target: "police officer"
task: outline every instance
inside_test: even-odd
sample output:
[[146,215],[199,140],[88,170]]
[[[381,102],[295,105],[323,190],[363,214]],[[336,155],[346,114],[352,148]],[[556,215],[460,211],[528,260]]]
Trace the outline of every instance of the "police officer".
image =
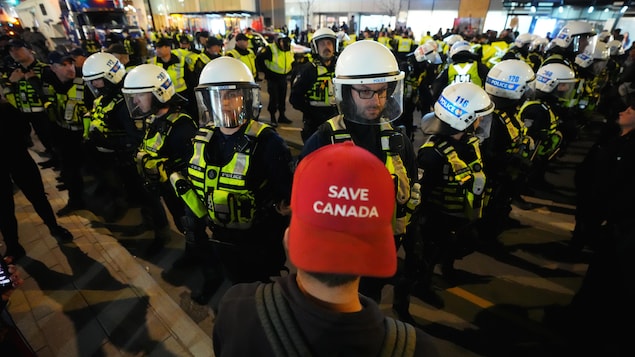
[[134,163],[134,157],[144,135],[143,123],[132,119],[125,103],[121,90],[126,72],[124,65],[113,55],[109,53],[97,53],[92,55],[86,60],[83,79],[95,98],[91,111],[86,119],[89,123],[85,128],[89,158],[88,162],[100,184],[96,192],[105,192],[104,196],[108,201],[104,206],[107,220],[113,220],[125,212],[130,204],[143,202],[143,187]]
[[524,209],[532,207],[520,198],[520,192],[524,187],[524,182],[531,164],[531,154],[534,149],[534,141],[527,133],[527,128],[523,122],[519,120],[517,114],[522,104],[529,98],[533,98],[536,75],[528,64],[520,60],[511,59],[500,62],[491,69],[486,80],[485,89],[490,96],[496,107],[493,114],[490,138],[482,144],[482,151],[485,162],[485,169],[488,179],[488,187],[493,190],[482,220],[483,237],[489,239],[495,239],[502,230],[519,223],[511,219],[508,215],[511,210],[511,202],[513,198],[517,206]]
[[[287,75],[291,72],[294,59],[294,55],[291,49],[291,43],[289,38],[280,36],[257,55],[257,68],[261,68],[264,71],[267,82],[267,89],[269,96],[269,101],[267,109],[270,114],[271,124],[276,127],[278,123],[285,124],[290,124],[292,121],[285,116],[287,88]],[[278,111],[278,118],[274,115]]]
[[477,237],[475,226],[476,221],[481,218],[484,204],[486,177],[483,170],[484,165],[480,150],[480,139],[474,134],[478,128],[487,135],[494,106],[484,90],[472,83],[458,83],[449,86],[443,91],[432,112],[422,118],[421,129],[425,137],[423,145],[419,148],[417,157],[419,170],[422,175],[421,184],[422,197],[421,212],[421,234],[416,236],[417,246],[421,247],[417,254],[406,255],[407,278],[412,278],[417,284],[409,287],[406,280],[396,287],[393,307],[401,319],[409,320],[407,290],[411,290],[413,294],[434,306],[439,308],[444,306],[443,300],[433,291],[432,278],[436,264],[442,264],[442,271],[446,278],[452,279],[454,260],[470,253],[474,250]]
[[212,266],[217,258],[220,262],[226,279],[233,284],[242,282],[269,281],[270,277],[279,275],[284,266],[286,259],[282,244],[282,237],[288,224],[289,202],[292,178],[290,151],[283,139],[268,125],[254,120],[260,107],[259,98],[259,89],[248,67],[238,60],[230,57],[221,57],[210,62],[203,70],[197,90],[197,97],[210,123],[200,129],[194,140],[194,154],[190,159],[187,168],[187,179],[177,174],[171,176],[170,180],[186,202],[190,210],[186,223],[186,237],[190,237],[193,244],[197,239],[190,234],[203,234],[205,219],[209,220],[212,230],[212,246],[217,256],[207,258],[202,291],[193,298],[201,304],[207,303],[220,284],[218,267]]
[[527,33],[523,33],[516,37],[513,43],[513,46],[509,48],[509,49],[502,58],[502,60],[513,59],[517,59],[522,60],[529,64],[535,72],[537,72],[542,63],[542,57],[538,55],[534,52],[530,52],[529,48],[534,38],[534,35]]
[[441,92],[447,85],[455,83],[471,82],[483,88],[489,69],[487,66],[480,62],[476,56],[472,51],[470,42],[463,40],[453,44],[448,53],[450,60],[447,67],[442,71],[434,81],[432,85],[432,96],[435,101],[438,99]]
[[337,38],[334,32],[328,28],[321,28],[314,33],[311,43],[312,50],[316,59],[303,65],[298,69],[298,73],[292,85],[289,101],[292,106],[303,113],[303,127],[301,136],[304,143],[314,133],[321,124],[337,114],[337,108],[334,96],[332,80],[335,68],[337,49]]
[[52,120],[55,124],[53,127],[56,147],[59,151],[61,162],[61,178],[68,193],[68,203],[56,213],[60,216],[67,215],[73,211],[83,209],[85,205],[83,197],[84,185],[82,169],[85,160],[83,153],[84,116],[88,111],[85,104],[84,87],[84,82],[82,78],[76,76],[74,61],[69,53],[55,51],[49,53],[48,59],[50,71],[45,71],[43,77],[46,82],[50,83],[54,92],[54,96],[48,104],[47,110]]
[[[402,111],[404,73],[400,71],[396,59],[389,49],[375,41],[360,41],[347,46],[340,55],[336,65],[334,81],[336,99],[341,113],[323,123],[307,141],[300,155],[299,160],[322,146],[338,142],[351,141],[371,152],[381,160],[395,179],[396,185],[395,197],[397,205],[393,227],[397,248],[405,235],[413,212],[418,206],[418,188],[414,188],[417,175],[416,161],[411,142],[399,131],[394,128],[391,122],[398,118]],[[377,301],[381,301],[381,288],[387,281],[368,278],[363,280],[362,289],[365,295]],[[374,61],[362,61],[371,57]]]
[[13,39],[8,42],[9,53],[14,62],[14,69],[7,76],[7,80],[4,86],[8,91],[6,98],[8,102],[20,110],[20,119],[30,123],[48,154],[52,157],[50,161],[43,163],[42,167],[50,167],[58,164],[55,154],[51,123],[46,112],[44,105],[52,93],[49,85],[43,82],[42,77],[44,70],[48,65],[36,59],[29,45],[22,40]]
[[[157,65],[145,64],[137,67],[126,75],[122,92],[132,119],[145,119],[145,133],[144,138],[136,154],[135,160],[139,173],[145,181],[147,191],[156,203],[162,198],[171,214],[178,229],[183,232],[180,219],[184,214],[184,203],[176,196],[167,179],[172,172],[183,170],[192,152],[192,140],[198,128],[196,121],[189,115],[181,109],[182,98],[176,93],[174,85],[167,71]],[[164,209],[152,211],[155,235],[154,240],[146,253],[150,254],[157,253],[169,238],[169,225]],[[153,204],[152,207],[157,208],[161,206]]]
[[223,44],[221,40],[213,36],[214,37],[208,37],[205,42],[204,50],[198,57],[195,64],[195,73],[197,78],[197,82],[204,67],[212,60],[221,56],[222,56],[222,50]]
[[5,256],[13,256],[15,261],[26,255],[24,247],[19,243],[18,228],[18,222],[15,215],[14,188],[14,183],[17,185],[32,205],[35,211],[48,227],[52,236],[59,240],[64,242],[73,240],[73,235],[66,229],[58,224],[55,215],[46,195],[40,172],[35,162],[28,151],[28,143],[26,139],[31,129],[28,122],[23,121],[20,115],[20,111],[2,97],[0,101],[0,107],[3,117],[0,121],[0,158],[3,163],[0,167],[0,230],[6,247]]
[[195,84],[192,80],[193,63],[190,63],[191,58],[188,59],[181,50],[172,50],[173,41],[167,38],[163,38],[156,44],[156,56],[148,60],[148,63],[156,65],[162,68],[168,73],[170,77],[176,92],[189,100],[186,104],[188,112],[196,113],[196,106],[194,100],[194,88]]
[[568,66],[558,63],[552,63],[541,67],[537,73],[536,90],[536,98],[525,101],[519,110],[518,116],[527,128],[527,133],[535,142],[535,148],[532,154],[532,163],[528,181],[528,186],[539,189],[549,189],[553,186],[544,179],[548,164],[560,150],[562,141],[562,134],[559,130],[559,124],[562,105],[567,105],[569,96],[574,96],[578,81],[574,73]]
[[254,51],[249,47],[250,39],[244,34],[240,33],[236,35],[234,48],[226,52],[225,55],[231,57],[238,59],[247,65],[255,79],[258,77],[258,73],[256,63],[256,55]]

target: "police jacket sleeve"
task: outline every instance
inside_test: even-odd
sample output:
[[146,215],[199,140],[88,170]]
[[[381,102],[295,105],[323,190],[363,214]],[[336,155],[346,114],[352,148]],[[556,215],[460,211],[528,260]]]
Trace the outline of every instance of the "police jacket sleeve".
[[169,158],[170,164],[172,170],[179,170],[179,167],[186,164],[192,155],[193,151],[193,144],[192,140],[199,129],[190,117],[181,117],[176,123],[166,141],[167,147],[167,154]]
[[311,106],[306,98],[306,94],[310,89],[316,79],[316,75],[313,64],[309,63],[305,63],[298,68],[298,72],[291,87],[289,102],[295,109],[303,112],[310,110]]
[[449,70],[445,69],[435,78],[431,85],[431,89],[433,102],[436,102],[440,95],[442,91],[448,84],[448,71]]
[[271,60],[272,56],[271,48],[267,46],[264,50],[260,51],[256,56],[256,66],[258,70],[266,73],[268,70],[265,64],[265,60]]
[[273,129],[260,135],[264,135],[262,142],[263,146],[263,156],[267,161],[267,165],[265,165],[266,177],[271,187],[272,198],[275,202],[284,201],[290,203],[290,198],[293,174],[292,169],[293,162],[290,150],[286,143]]

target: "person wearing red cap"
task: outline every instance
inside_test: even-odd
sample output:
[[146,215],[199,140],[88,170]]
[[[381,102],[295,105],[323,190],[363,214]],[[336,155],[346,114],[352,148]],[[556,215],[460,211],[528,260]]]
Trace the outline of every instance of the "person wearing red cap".
[[[291,198],[291,222],[283,237],[291,262],[297,269],[297,273],[287,275],[270,284],[255,283],[234,285],[221,299],[213,330],[215,356],[270,356],[291,355],[289,348],[295,349],[300,356],[377,356],[384,352],[390,323],[403,327],[408,338],[403,345],[412,349],[412,356],[437,356],[438,352],[429,335],[411,326],[383,316],[376,303],[358,292],[361,276],[391,277],[397,269],[392,223],[395,206],[393,179],[382,162],[365,149],[348,142],[324,147],[310,154],[300,162],[294,174]],[[290,345],[275,341],[286,331],[276,328],[278,317],[289,334]],[[269,309],[271,302],[277,306],[276,313]],[[396,351],[387,355],[403,355]]]
[[[307,140],[299,156],[299,160],[318,148],[329,144],[346,141],[351,141],[374,154],[384,163],[394,177],[396,191],[393,196],[397,203],[394,216],[393,229],[396,243],[401,244],[409,231],[412,216],[419,204],[416,160],[412,144],[406,136],[391,123],[402,114],[404,73],[400,70],[394,55],[384,46],[374,41],[358,41],[346,47],[337,59],[333,81],[336,99],[340,114],[328,120],[319,126],[317,131]],[[364,278],[362,282],[362,292],[380,303],[382,287],[389,281]],[[365,61],[370,57],[374,61]]]

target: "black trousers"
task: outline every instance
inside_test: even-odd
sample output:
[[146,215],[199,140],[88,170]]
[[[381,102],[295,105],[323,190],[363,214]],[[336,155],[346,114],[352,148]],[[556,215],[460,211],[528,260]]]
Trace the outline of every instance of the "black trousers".
[[280,116],[284,115],[286,108],[287,84],[286,75],[281,75],[274,78],[267,78],[267,89],[269,96],[268,110],[272,116],[278,111]]
[[15,204],[13,196],[13,182],[20,188],[25,196],[31,203],[35,211],[49,228],[57,226],[57,222],[54,213],[46,195],[40,172],[38,166],[30,155],[27,148],[17,148],[12,153],[4,152],[2,159],[3,165],[0,165],[0,231],[4,238],[5,244],[9,247],[18,243],[18,226],[15,214]]
[[55,146],[59,153],[61,161],[61,176],[68,190],[69,202],[74,203],[80,203],[83,199],[84,182],[82,175],[82,168],[85,162],[83,142],[83,132],[80,130],[74,131],[55,125]]

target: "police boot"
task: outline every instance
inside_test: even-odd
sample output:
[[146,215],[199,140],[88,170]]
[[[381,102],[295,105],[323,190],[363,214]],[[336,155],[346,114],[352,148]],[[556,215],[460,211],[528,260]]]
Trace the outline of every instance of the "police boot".
[[205,305],[209,303],[209,302],[224,282],[224,278],[218,265],[214,263],[211,263],[203,268],[203,275],[204,279],[203,284],[201,290],[196,292],[192,292],[191,299],[195,302],[200,305]]
[[291,124],[292,122],[291,120],[286,117],[284,113],[281,112],[279,117],[278,119],[278,123],[285,124]]

